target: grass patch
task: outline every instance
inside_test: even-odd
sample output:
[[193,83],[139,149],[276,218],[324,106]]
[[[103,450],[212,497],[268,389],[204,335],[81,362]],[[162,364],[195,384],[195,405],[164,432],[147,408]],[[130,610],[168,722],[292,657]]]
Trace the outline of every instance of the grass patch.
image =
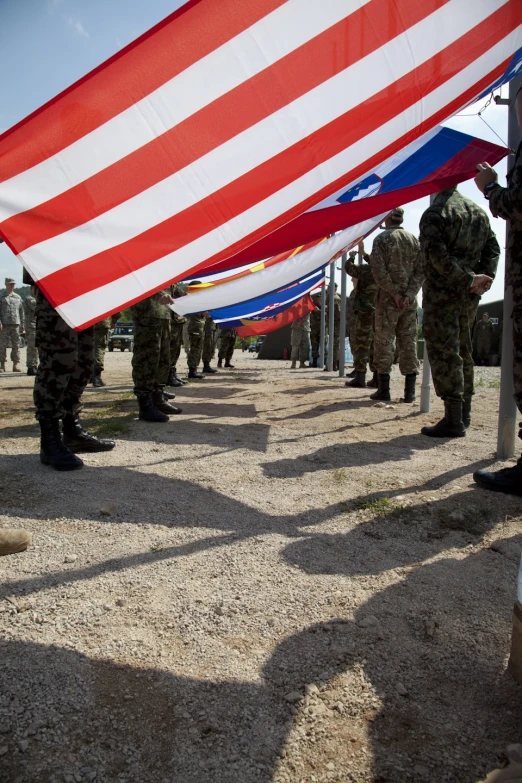
[[340,484],[344,483],[347,479],[346,473],[344,469],[340,469],[338,468],[333,471],[333,475],[332,477],[334,482],[338,484]]
[[121,398],[104,408],[90,411],[85,421],[85,428],[95,436],[100,437],[118,435],[128,432],[130,422],[136,418],[136,411],[130,411],[126,401],[134,397],[133,393],[127,392]]
[[368,511],[374,514],[386,514],[391,512],[393,508],[389,498],[380,498],[357,502],[356,506],[357,510]]

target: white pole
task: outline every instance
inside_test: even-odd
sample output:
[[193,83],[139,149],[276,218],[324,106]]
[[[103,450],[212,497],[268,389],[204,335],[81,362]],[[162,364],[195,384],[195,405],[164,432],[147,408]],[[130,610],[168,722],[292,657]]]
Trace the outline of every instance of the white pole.
[[326,275],[325,278],[325,282],[321,289],[321,300],[320,339],[319,359],[318,364],[321,369],[324,369],[325,363],[325,347],[326,325]]
[[328,371],[333,372],[334,356],[334,337],[335,315],[334,309],[335,301],[335,274],[336,262],[332,261],[330,264],[329,295],[329,323],[328,346]]
[[347,281],[347,274],[345,268],[345,264],[347,259],[347,255],[345,252],[342,256],[341,287],[341,309],[340,318],[339,351],[339,377],[345,377],[345,352],[346,330],[346,309],[347,303],[346,299]]
[[[506,258],[505,275],[505,287],[503,309],[502,353],[497,446],[497,459],[507,459],[513,457],[515,453],[516,421],[517,409],[514,397],[513,372],[513,329],[512,320],[513,298],[512,286],[508,285],[508,270]],[[509,88],[508,145],[512,150],[516,150],[522,138],[515,111],[515,100],[516,94],[522,81],[522,74],[510,81]],[[512,167],[515,158],[513,154],[508,157],[508,170]],[[509,224],[506,226],[506,246],[509,238]]]

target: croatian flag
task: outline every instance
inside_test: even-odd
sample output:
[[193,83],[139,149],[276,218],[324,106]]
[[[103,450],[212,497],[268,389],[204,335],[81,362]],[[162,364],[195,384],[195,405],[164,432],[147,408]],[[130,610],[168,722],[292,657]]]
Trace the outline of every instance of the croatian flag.
[[0,137],[0,234],[66,321],[81,329],[120,309],[245,249],[368,173],[479,96],[506,73],[522,41],[522,0],[265,0],[191,0],[156,27]]
[[315,310],[315,306],[311,299],[309,293],[279,314],[273,315],[269,318],[261,321],[251,321],[247,319],[242,319],[242,325],[236,327],[236,332],[239,337],[245,337],[265,334],[279,329],[292,323],[293,321],[303,317]]

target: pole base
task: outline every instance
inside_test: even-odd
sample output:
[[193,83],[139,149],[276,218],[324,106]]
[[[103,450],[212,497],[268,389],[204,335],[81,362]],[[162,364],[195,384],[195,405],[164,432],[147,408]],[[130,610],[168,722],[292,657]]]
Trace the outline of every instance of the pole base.
[[522,606],[517,600],[514,605],[513,616],[513,620],[512,639],[510,656],[508,664],[508,670],[516,681],[522,685]]

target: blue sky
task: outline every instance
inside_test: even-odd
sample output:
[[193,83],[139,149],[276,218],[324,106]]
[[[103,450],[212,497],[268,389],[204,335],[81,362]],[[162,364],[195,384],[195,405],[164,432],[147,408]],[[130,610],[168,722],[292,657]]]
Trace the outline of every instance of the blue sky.
[[[0,132],[10,127],[98,65],[183,4],[183,0],[63,0],[0,0],[0,92],[2,99],[0,106]],[[498,139],[478,117],[459,116],[446,123],[456,129],[498,143]],[[4,244],[0,246],[0,289],[6,274],[21,282],[21,266]],[[492,104],[483,116],[507,143],[507,109]],[[420,217],[429,202],[426,198],[406,206],[405,228],[416,234]],[[492,301],[503,297],[503,257],[501,267],[492,289],[483,300]],[[484,205],[482,197],[472,182],[461,186],[461,192]],[[502,248],[505,243],[505,223],[500,220],[492,221]],[[503,183],[505,175],[505,162],[496,167]],[[477,108],[468,108],[463,114],[472,114]]]

